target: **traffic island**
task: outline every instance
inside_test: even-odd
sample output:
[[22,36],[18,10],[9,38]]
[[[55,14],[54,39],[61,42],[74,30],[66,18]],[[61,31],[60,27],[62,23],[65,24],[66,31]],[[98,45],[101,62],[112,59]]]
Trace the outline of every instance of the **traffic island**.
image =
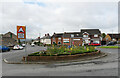
[[47,48],[47,50],[45,50],[38,52],[33,53],[28,55],[28,56],[20,58],[22,59],[18,61],[14,61],[7,59],[2,60],[8,64],[48,64],[59,63],[63,64],[64,63],[72,63],[84,61],[85,63],[85,61],[89,61],[94,59],[98,59],[106,56],[109,55],[105,53],[100,51],[101,50],[96,50],[95,47],[91,46],[87,46],[75,47],[77,46],[71,47],[64,47],[66,46],[54,47],[55,46]]
[[31,56],[23,57],[23,61],[27,61],[32,62],[32,61],[37,62],[46,62],[59,61],[68,61],[66,60],[70,61],[68,60],[73,60],[77,59],[75,60],[79,59],[83,59],[84,57],[84,59],[88,57],[90,58],[91,57],[98,56],[102,54],[99,50],[96,52],[86,53],[80,54],[70,55],[56,56]]
[[103,55],[105,53],[101,53],[98,49],[97,51],[94,46],[83,46],[79,47],[81,46],[77,47],[78,46],[71,47],[67,47],[63,46],[59,47],[54,47],[54,46],[49,48],[45,51],[37,52],[30,54],[26,57],[23,57],[23,61],[30,62],[56,62],[60,61],[58,62],[63,61],[67,61],[74,60],[83,59],[81,60],[85,59],[90,58],[88,59],[95,57]]

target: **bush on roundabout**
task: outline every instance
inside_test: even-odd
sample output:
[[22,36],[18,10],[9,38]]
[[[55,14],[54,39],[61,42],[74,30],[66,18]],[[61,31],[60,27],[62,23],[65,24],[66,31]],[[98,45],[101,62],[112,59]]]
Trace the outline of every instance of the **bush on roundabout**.
[[28,55],[29,56],[59,56],[72,55],[78,54],[87,53],[96,52],[97,51],[94,46],[71,46],[73,47],[69,46],[61,46],[57,47],[53,45],[52,47],[47,48],[47,50],[45,50],[38,52],[33,53]]

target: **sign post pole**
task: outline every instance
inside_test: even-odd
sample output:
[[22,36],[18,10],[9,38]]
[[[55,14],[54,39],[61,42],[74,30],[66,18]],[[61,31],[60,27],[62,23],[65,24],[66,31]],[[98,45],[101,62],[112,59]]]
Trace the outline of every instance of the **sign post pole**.
[[[17,26],[17,39],[25,39],[25,49],[26,55],[27,57],[26,46],[26,26]],[[25,57],[25,61],[28,61],[26,59]]]

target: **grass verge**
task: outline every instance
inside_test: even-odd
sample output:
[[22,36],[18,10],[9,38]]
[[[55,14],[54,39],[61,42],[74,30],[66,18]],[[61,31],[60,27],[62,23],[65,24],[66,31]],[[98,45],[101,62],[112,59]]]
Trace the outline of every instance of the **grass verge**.
[[120,48],[120,46],[102,46],[98,48],[117,48],[115,49]]

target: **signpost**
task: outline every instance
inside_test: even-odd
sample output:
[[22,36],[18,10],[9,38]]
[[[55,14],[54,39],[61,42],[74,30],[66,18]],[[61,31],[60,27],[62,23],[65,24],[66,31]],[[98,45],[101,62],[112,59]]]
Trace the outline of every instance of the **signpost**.
[[26,26],[17,26],[17,39],[26,39]]
[[[17,39],[25,39],[25,49],[26,55],[27,57],[26,46],[26,26],[17,26]],[[26,62],[26,57],[25,60]]]

